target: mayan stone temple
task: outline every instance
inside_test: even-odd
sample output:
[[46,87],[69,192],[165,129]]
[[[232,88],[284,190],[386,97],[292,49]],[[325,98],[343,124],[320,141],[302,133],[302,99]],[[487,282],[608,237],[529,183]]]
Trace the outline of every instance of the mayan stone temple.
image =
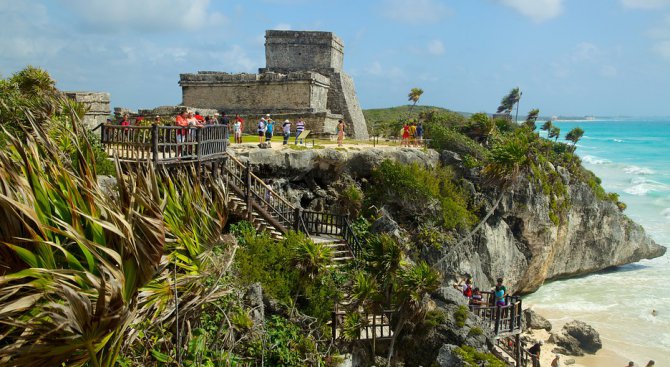
[[343,71],[343,41],[331,32],[305,31],[288,31],[266,30],[265,39],[266,68],[260,68],[258,74],[200,71],[195,74],[181,74],[179,83],[182,88],[183,105],[198,108],[223,110],[230,114],[238,113],[251,118],[269,113],[278,121],[288,118],[294,121],[299,117],[304,117],[308,129],[317,134],[335,134],[338,120],[344,118],[347,125],[346,133],[357,139],[367,139],[368,135],[365,120],[355,90],[353,79]]

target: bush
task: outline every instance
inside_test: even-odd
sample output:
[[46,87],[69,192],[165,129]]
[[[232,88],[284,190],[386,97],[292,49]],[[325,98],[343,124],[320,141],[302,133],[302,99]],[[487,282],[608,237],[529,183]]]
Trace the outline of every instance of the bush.
[[465,322],[467,319],[469,311],[467,306],[460,305],[458,308],[454,313],[454,318],[456,322],[456,325],[461,328],[465,326]]
[[460,347],[455,349],[456,354],[457,354],[462,358],[465,363],[465,366],[472,367],[478,367],[483,365],[490,367],[506,367],[506,364],[498,359],[491,353],[482,353],[478,351],[472,347],[464,345]]
[[366,195],[369,199],[369,205],[382,206],[389,206],[400,219],[406,222],[420,223],[434,220],[433,216],[439,218],[440,224],[448,229],[459,228],[467,228],[475,222],[475,217],[468,209],[466,200],[468,196],[462,188],[453,183],[453,172],[447,167],[442,167],[429,170],[416,164],[408,165],[386,160],[373,173],[372,184],[368,189]]

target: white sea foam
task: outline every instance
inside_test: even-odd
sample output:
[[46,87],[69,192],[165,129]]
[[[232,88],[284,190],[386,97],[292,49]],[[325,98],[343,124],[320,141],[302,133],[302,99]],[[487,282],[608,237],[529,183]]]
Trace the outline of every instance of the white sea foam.
[[631,187],[624,189],[624,193],[625,192],[632,195],[639,196],[643,196],[650,192],[656,191],[653,186],[653,185],[646,183],[641,183],[634,185]]
[[613,139],[613,141],[619,143],[623,143],[624,141],[625,140],[618,139],[614,138],[616,139]]
[[582,161],[586,163],[587,163],[596,165],[607,164],[612,162],[609,160],[590,155],[585,155],[587,156],[582,157]]
[[656,172],[649,168],[634,166],[635,165],[624,168],[624,172],[631,174],[640,175],[650,175],[655,173]]

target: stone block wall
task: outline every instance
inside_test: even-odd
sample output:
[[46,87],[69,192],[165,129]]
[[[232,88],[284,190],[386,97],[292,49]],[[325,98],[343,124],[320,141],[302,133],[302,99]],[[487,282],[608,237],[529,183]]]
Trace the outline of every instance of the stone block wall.
[[288,31],[266,30],[266,69],[270,71],[287,71],[331,69],[341,70],[343,65],[343,41],[331,32],[303,31]]
[[326,109],[327,93],[330,84],[328,78],[317,73],[307,72],[300,72],[285,74],[272,73],[258,74],[236,74],[201,72],[197,74],[182,74],[180,81],[182,88],[183,104],[201,108],[222,109],[234,113],[240,113],[244,111],[273,111],[277,110],[288,111],[318,111]]
[[106,122],[106,120],[110,115],[110,94],[102,92],[68,91],[66,91],[65,94],[68,98],[85,105],[88,109],[82,121],[84,125],[90,129],[94,128],[100,124]]

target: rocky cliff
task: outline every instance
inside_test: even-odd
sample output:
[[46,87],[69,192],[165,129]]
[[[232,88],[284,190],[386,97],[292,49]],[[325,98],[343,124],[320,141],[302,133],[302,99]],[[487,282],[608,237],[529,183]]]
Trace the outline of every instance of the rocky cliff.
[[[514,293],[526,293],[534,291],[547,280],[575,276],[663,255],[667,249],[658,245],[646,234],[641,226],[635,223],[619,210],[615,203],[598,199],[588,185],[575,179],[564,169],[550,167],[559,174],[567,189],[563,200],[567,201],[566,209],[557,217],[551,218],[552,203],[539,186],[528,179],[521,179],[510,192],[504,193],[499,205],[482,229],[469,240],[457,246],[453,244],[439,248],[422,248],[421,256],[432,262],[444,259],[438,266],[447,277],[467,274],[473,276],[476,284],[485,287],[492,285],[496,277],[502,277]],[[415,163],[431,168],[440,164],[440,154],[434,151],[405,148],[349,148],[344,150],[326,149],[295,150],[289,149],[274,150],[244,147],[235,150],[239,158],[249,161],[257,174],[269,180],[276,189],[303,207],[317,210],[330,208],[337,203],[339,187],[343,180],[366,182],[375,166],[388,159],[406,163]],[[499,193],[479,191],[476,175],[461,166],[457,156],[443,153],[442,164],[450,164],[466,179],[472,195],[490,207],[496,200]]]

